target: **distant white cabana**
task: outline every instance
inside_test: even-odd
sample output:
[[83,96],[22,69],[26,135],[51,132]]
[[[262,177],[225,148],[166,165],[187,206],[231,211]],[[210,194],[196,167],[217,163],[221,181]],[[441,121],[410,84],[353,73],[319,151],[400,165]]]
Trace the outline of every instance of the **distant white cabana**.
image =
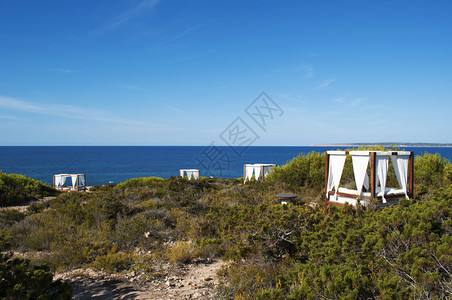
[[[86,175],[84,174],[57,174],[53,176],[53,185],[55,189],[62,191],[81,191],[81,190],[85,191],[86,189]],[[69,183],[68,182],[67,178],[71,179]]]
[[244,167],[244,184],[247,180],[250,181],[254,173],[255,179],[256,180],[263,180],[276,165],[277,164],[245,164]]
[[[380,199],[379,206],[389,205],[388,200],[404,197],[408,199],[413,196],[413,152],[403,151],[326,151],[325,178],[325,211],[331,205],[344,205],[347,203],[355,207],[359,203],[366,206],[371,198],[375,198]],[[356,190],[340,187],[341,178],[346,158],[349,155],[352,159]],[[395,174],[400,188],[390,187],[386,187],[389,158],[391,158]],[[370,181],[369,183],[368,167],[370,161]]]
[[185,177],[186,176],[190,181],[193,177],[193,179],[198,180],[200,177],[200,171],[197,169],[181,169],[180,168],[179,173],[181,177]]

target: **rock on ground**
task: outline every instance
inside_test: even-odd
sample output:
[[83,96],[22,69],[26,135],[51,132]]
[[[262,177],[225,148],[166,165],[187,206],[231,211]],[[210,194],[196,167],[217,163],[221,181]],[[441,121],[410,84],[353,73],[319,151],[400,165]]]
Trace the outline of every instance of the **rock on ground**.
[[96,271],[89,269],[78,269],[67,272],[56,274],[54,279],[61,279],[70,282],[73,287],[73,299],[165,299],[215,299],[215,287],[218,282],[217,272],[226,264],[222,261],[201,262],[192,264],[181,267],[166,267],[159,277],[147,278],[132,271],[124,274],[108,274],[100,271]]

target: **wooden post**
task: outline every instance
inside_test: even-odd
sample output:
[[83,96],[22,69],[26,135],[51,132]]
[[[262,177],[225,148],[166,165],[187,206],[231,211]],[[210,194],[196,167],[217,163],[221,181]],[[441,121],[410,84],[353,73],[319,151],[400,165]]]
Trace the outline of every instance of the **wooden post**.
[[408,196],[411,198],[415,197],[414,196],[414,152],[411,151],[410,153],[409,164],[409,191]]
[[244,169],[243,173],[244,183],[246,182],[246,164],[244,164]]
[[376,173],[376,152],[372,152],[370,153],[371,155],[371,198],[375,198],[376,192]]
[[328,197],[327,192],[328,185],[329,167],[329,155],[326,150],[325,155],[325,209],[325,214],[329,213],[328,212]]

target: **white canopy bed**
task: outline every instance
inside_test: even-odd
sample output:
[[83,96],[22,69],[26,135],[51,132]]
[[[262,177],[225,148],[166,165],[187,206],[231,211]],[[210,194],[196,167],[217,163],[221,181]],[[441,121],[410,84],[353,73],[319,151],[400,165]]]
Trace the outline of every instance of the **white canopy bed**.
[[252,179],[253,173],[255,177],[255,180],[263,180],[276,165],[277,164],[245,164],[244,167],[244,184],[247,180],[249,181]]
[[[84,174],[57,174],[53,176],[53,185],[55,189],[62,191],[81,191],[81,190],[85,191],[86,189],[86,175]],[[71,179],[70,184],[66,184],[66,182],[69,177]]]
[[185,177],[186,176],[190,181],[193,177],[193,179],[198,180],[200,177],[200,171],[197,169],[181,169],[180,168],[179,173],[181,177]]
[[[358,203],[365,206],[368,204],[369,200],[375,198],[379,199],[378,206],[386,206],[395,203],[394,199],[398,199],[402,197],[409,199],[413,194],[413,152],[403,151],[326,151],[325,179],[325,211],[331,205],[345,205],[346,203],[356,207]],[[356,189],[350,189],[340,186],[340,183],[345,162],[347,156],[351,156],[355,181]],[[389,161],[390,157],[399,186],[399,188],[391,187],[386,187]],[[370,161],[370,180],[369,182],[368,167]]]

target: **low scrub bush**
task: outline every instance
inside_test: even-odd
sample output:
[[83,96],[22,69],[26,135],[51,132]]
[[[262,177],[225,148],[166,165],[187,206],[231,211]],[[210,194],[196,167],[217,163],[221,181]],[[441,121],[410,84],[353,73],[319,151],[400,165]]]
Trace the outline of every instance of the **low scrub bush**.
[[452,184],[452,166],[449,160],[442,158],[439,154],[435,154],[426,153],[422,156],[417,155],[414,163],[415,177],[415,194],[418,196],[422,196],[426,194],[431,196],[434,191],[438,189],[442,186]]
[[186,264],[191,262],[197,255],[197,250],[192,242],[184,241],[178,241],[173,245],[169,246],[167,250],[167,258],[168,258],[170,262],[178,264]]
[[268,177],[268,182],[272,184],[279,182],[284,183],[293,190],[297,190],[304,187],[315,189],[321,189],[325,181],[325,173],[324,169],[325,163],[325,154],[323,153],[312,152],[306,155],[300,155],[288,162],[283,166],[274,168]]
[[35,266],[31,265],[29,260],[17,258],[11,258],[11,255],[0,254],[0,299],[71,299],[72,293],[72,287],[67,283],[60,281],[53,281],[53,274],[46,265],[41,265]]
[[14,174],[6,174],[0,171],[0,206],[5,206],[23,203],[24,202],[48,196],[53,196],[59,194],[56,190],[49,186],[44,184],[41,182],[34,179],[28,178],[22,175]]
[[93,268],[106,271],[107,272],[119,271],[129,269],[133,261],[133,256],[129,254],[125,253],[121,251],[117,252],[111,251],[103,255],[96,256],[93,262],[90,264]]

